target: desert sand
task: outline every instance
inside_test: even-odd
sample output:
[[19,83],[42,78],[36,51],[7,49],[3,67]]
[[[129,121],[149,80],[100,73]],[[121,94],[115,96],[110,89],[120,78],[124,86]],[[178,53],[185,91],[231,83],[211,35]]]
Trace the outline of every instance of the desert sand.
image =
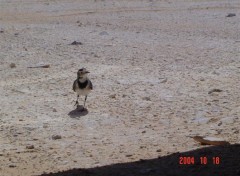
[[[193,136],[208,136],[222,138],[230,143],[230,146],[211,150],[203,155],[207,156],[215,151],[230,151],[230,155],[225,154],[232,163],[228,171],[216,169],[216,173],[225,173],[231,170],[233,175],[240,174],[240,162],[235,160],[239,154],[240,133],[240,33],[240,0],[234,0],[125,0],[121,1],[99,0],[30,0],[2,0],[0,4],[0,164],[0,176],[25,176],[46,174],[82,168],[89,169],[100,169],[102,173],[82,173],[80,169],[75,175],[176,175],[182,170],[178,166],[179,155],[193,151],[203,151],[212,146],[203,146],[193,140]],[[72,84],[76,77],[77,70],[84,67],[90,71],[89,77],[92,81],[94,90],[89,95],[86,105],[87,111],[80,112],[74,105],[77,96],[72,89]],[[168,157],[169,162],[151,170],[144,164],[139,169],[133,170],[127,163],[157,159],[161,160]],[[127,172],[119,166],[117,174],[108,172],[108,166],[117,166],[117,164],[126,164]],[[204,173],[207,168],[195,166],[189,170],[185,168],[186,173]],[[49,64],[50,68],[29,68],[40,64]],[[220,169],[227,168],[223,161]],[[77,45],[70,45],[75,41],[81,42]],[[226,17],[233,12],[236,16]],[[83,103],[84,97],[78,102]],[[234,150],[229,149],[234,145]]]

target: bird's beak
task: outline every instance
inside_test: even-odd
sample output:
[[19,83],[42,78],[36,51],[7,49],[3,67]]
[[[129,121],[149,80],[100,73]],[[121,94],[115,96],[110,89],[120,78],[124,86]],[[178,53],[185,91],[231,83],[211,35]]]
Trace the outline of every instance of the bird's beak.
[[86,71],[86,73],[91,73],[88,71]]

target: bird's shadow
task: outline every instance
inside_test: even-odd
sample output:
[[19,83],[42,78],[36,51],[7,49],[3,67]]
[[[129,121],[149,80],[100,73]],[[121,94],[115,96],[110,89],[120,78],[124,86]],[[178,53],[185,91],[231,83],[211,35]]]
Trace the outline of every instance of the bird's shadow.
[[78,118],[82,116],[84,116],[88,114],[88,110],[81,105],[77,105],[76,109],[73,110],[68,113],[68,115],[72,118]]

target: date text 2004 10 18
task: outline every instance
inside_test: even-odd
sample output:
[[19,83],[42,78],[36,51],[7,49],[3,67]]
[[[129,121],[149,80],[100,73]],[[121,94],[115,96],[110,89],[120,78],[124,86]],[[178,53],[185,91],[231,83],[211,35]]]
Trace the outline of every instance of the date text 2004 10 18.
[[[183,156],[184,157],[179,157],[179,164],[182,165],[194,165],[195,163],[195,157]],[[206,165],[209,162],[207,157],[205,156],[199,158],[200,160],[200,164]],[[212,163],[215,165],[219,165],[220,163],[220,157],[212,157]]]

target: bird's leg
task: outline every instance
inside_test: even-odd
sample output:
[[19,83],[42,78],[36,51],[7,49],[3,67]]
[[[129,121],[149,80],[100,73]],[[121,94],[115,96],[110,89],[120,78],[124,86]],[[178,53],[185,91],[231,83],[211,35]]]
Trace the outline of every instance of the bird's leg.
[[73,106],[79,105],[78,98],[79,100],[79,95],[77,95],[77,99],[75,105]]
[[85,104],[87,99],[87,94],[85,97],[84,104],[83,108],[85,108]]

